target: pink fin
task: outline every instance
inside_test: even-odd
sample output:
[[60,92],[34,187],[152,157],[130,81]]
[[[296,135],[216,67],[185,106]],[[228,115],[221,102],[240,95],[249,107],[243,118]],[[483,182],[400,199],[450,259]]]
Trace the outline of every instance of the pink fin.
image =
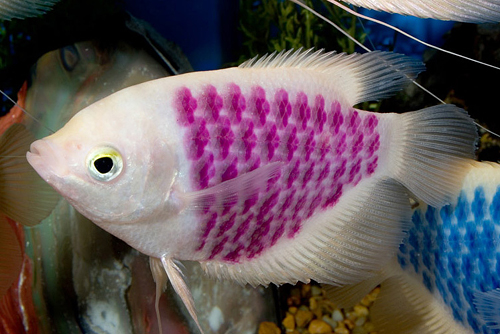
[[224,206],[233,205],[243,198],[247,198],[266,190],[268,185],[268,181],[278,176],[283,164],[280,162],[274,162],[256,169],[232,179],[226,181],[212,187],[189,193],[183,195],[183,199],[186,203],[187,208],[191,210],[202,210],[214,206]]

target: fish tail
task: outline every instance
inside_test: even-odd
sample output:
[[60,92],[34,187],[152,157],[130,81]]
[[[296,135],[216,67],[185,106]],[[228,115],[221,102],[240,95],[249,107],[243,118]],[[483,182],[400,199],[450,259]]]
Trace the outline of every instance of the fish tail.
[[477,133],[473,120],[469,117],[465,111],[453,105],[445,104],[399,115],[394,120],[394,136],[391,140],[396,143],[400,143],[399,149],[390,153],[388,160],[391,165],[392,175],[419,199],[430,205],[440,207],[451,202],[459,193],[463,179],[470,168],[476,147]]

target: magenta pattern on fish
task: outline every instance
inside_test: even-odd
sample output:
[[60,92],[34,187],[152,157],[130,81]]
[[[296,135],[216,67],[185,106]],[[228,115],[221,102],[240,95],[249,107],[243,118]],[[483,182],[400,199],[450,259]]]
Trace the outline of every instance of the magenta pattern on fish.
[[208,188],[274,162],[282,162],[284,166],[279,173],[270,179],[264,191],[236,200],[223,206],[208,207],[198,214],[202,222],[197,251],[209,251],[209,258],[230,262],[254,258],[273,245],[281,238],[293,238],[300,230],[304,221],[317,212],[331,208],[335,205],[345,190],[356,185],[361,179],[374,173],[377,167],[380,136],[377,130],[378,120],[376,115],[357,111],[321,95],[309,96],[302,92],[290,94],[284,89],[277,89],[267,93],[263,87],[253,86],[245,97],[238,85],[232,83],[218,91],[213,85],[206,85],[196,97],[187,86],[178,90],[175,102],[178,124],[185,129],[184,144],[186,154],[191,163],[191,182],[194,189],[199,190]]

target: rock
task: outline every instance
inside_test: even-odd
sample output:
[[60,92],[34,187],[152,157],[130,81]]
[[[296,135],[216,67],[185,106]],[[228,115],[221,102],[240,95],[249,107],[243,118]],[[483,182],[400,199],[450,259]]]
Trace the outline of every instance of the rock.
[[335,321],[342,321],[344,320],[344,316],[341,310],[339,309],[335,309],[332,314],[332,319]]
[[295,319],[293,315],[293,314],[288,313],[284,320],[282,322],[283,326],[286,328],[287,332],[293,331],[295,328]]
[[295,320],[297,327],[302,327],[302,328],[306,327],[309,322],[313,319],[313,312],[300,309],[299,309],[295,315]]
[[337,327],[336,329],[335,327],[334,333],[339,334],[348,334],[350,333],[348,329],[344,327]]
[[309,300],[309,306],[310,310],[314,310],[317,309],[318,305],[317,300],[313,297],[312,296]]
[[321,320],[316,320],[311,321],[308,328],[310,334],[328,334],[332,333],[332,329],[330,325],[325,322]]
[[258,334],[281,334],[281,331],[275,323],[271,322],[262,322],[259,327]]
[[361,305],[358,305],[354,306],[354,311],[358,317],[364,317],[368,316],[369,312],[368,308],[365,306]]

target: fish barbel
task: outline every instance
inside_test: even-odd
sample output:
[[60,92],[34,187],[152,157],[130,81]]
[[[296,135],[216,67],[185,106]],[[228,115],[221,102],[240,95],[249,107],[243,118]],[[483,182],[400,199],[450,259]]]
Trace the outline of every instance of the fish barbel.
[[337,285],[354,284],[382,268],[395,252],[410,218],[409,193],[428,203],[443,205],[456,195],[474,152],[476,133],[474,123],[463,110],[448,104],[405,114],[379,114],[353,109],[355,103],[385,97],[398,90],[423,69],[421,64],[401,55],[380,52],[350,55],[297,50],[248,61],[237,68],[181,75],[152,81],[122,90],[80,111],[58,132],[32,144],[26,158],[36,171],[80,212],[101,227],[152,258],[152,272],[163,287],[165,273],[195,319],[192,299],[175,260],[197,260],[210,275],[256,285],[317,281]]

